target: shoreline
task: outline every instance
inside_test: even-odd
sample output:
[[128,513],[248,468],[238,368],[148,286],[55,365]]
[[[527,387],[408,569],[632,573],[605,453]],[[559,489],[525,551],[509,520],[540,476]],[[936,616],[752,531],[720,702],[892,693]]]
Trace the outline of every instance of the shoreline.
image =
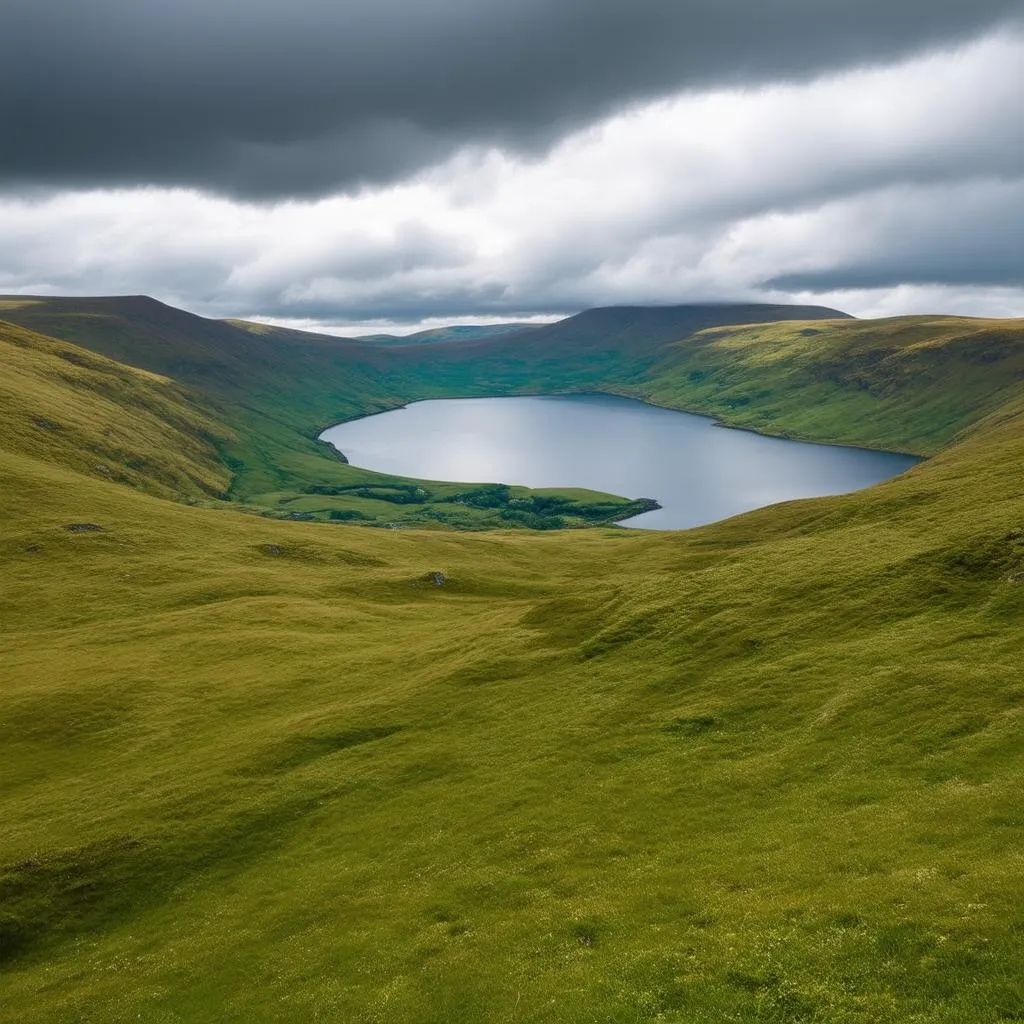
[[[752,427],[732,424],[705,411],[663,404],[637,395],[611,390],[580,389],[546,392],[519,392],[512,394],[437,396],[400,401],[391,407],[337,421],[319,431],[315,440],[329,446],[334,454],[353,467],[384,476],[431,484],[455,484],[476,485],[492,483],[496,481],[456,481],[391,474],[375,468],[351,463],[345,453],[323,435],[336,427],[411,407],[425,402],[442,401],[446,402],[516,398],[608,397],[638,403],[648,407],[698,418],[717,428],[737,431],[768,439],[902,457],[916,460],[914,464],[894,475],[899,476],[914,469],[929,458],[917,452],[859,444],[812,439],[780,432],[770,432]],[[706,523],[682,527],[653,527],[625,526],[630,529],[660,529],[666,532],[679,532],[723,521],[716,519]],[[610,526],[622,526],[655,510],[644,510],[613,521]],[[532,491],[557,490],[561,484],[544,487],[512,482],[511,486],[523,487]],[[636,500],[614,492],[601,490],[593,493],[609,495],[624,501]],[[867,490],[890,477],[851,491],[839,491],[838,495]],[[812,500],[823,495],[812,495],[805,499],[793,498],[780,500]],[[780,503],[771,502],[746,512]],[[588,487],[578,489],[593,490]]]

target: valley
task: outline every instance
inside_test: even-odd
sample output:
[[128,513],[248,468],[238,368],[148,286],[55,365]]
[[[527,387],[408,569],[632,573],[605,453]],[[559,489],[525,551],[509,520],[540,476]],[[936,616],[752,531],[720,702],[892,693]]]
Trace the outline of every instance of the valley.
[[[2,647],[0,1018],[13,1021],[693,1021],[998,1022],[1022,1017],[1021,710],[1024,705],[1024,321],[940,317],[853,320],[834,310],[799,307],[678,307],[593,310],[550,326],[449,343],[377,344],[196,317],[142,297],[93,299],[0,299],[0,532]],[[424,399],[587,392],[628,396],[769,434],[928,456],[908,473],[855,494],[786,502],[682,533],[607,526],[631,510],[615,495],[571,493],[581,528],[601,506],[601,525],[575,529],[513,529],[485,506],[430,520],[431,503],[386,500],[422,483],[347,466],[316,436],[328,425]],[[329,508],[363,516],[362,524],[290,521],[292,504],[311,487],[335,489]]]

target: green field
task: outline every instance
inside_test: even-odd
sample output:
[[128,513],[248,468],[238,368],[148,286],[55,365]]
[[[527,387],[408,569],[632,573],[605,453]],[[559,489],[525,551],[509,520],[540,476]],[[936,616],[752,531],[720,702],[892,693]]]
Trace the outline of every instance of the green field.
[[[645,326],[534,328],[528,337],[384,347],[252,332],[138,300],[2,302],[0,404],[2,687],[0,691],[0,1019],[14,1021],[788,1022],[951,1024],[1024,1020],[1024,740],[1024,322],[938,318],[703,326],[658,340]],[[291,522],[259,514],[290,509],[308,486],[382,485],[382,478],[343,465],[313,439],[331,421],[423,397],[585,389],[628,394],[773,433],[931,454],[905,476],[851,496],[786,503],[682,534],[595,529],[466,531]]]

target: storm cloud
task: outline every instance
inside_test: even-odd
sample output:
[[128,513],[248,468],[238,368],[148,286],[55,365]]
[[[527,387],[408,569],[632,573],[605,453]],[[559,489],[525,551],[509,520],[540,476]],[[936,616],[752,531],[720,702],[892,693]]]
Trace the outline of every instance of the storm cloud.
[[160,4],[121,0],[16,0],[0,38],[0,293],[86,294],[145,293],[207,315],[252,317],[340,331],[455,321],[550,317],[597,305],[715,300],[820,302],[863,315],[927,312],[1024,314],[1024,34],[1019,3],[783,0],[489,0],[311,0]]
[[1001,25],[1020,23],[1020,3],[1013,0],[611,0],[181,0],[169,4],[128,0],[16,0],[5,5],[0,45],[0,185],[19,190],[155,185],[192,187],[237,197],[277,199],[398,181],[471,145],[536,156],[572,132],[634,104],[670,94],[812,78],[851,67],[892,63],[915,53],[968,41]]

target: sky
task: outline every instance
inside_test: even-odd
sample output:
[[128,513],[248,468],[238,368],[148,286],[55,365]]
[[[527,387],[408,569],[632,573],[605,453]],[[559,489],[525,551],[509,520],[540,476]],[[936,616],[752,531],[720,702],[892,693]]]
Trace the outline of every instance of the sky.
[[1024,0],[521,0],[175,0],[6,0],[0,47],[0,294],[146,294],[205,315],[246,317],[345,334],[459,322],[541,321],[599,305],[728,301],[817,302],[865,317],[925,312],[1024,317]]

